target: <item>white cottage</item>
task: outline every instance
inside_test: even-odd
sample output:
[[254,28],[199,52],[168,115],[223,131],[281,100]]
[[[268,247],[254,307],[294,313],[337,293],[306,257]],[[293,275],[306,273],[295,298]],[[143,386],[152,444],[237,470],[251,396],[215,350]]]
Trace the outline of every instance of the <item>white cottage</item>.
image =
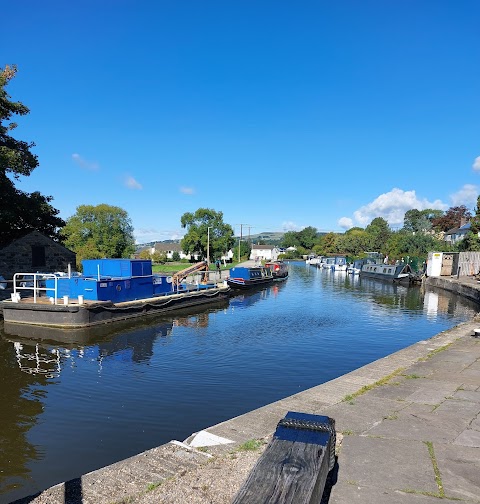
[[278,248],[272,245],[252,245],[251,250],[250,256],[250,260],[276,261],[280,252]]

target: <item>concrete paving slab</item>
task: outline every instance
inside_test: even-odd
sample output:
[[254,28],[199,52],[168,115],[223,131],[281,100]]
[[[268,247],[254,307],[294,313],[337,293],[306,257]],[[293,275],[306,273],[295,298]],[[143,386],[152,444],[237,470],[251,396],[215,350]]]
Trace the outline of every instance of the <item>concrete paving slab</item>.
[[345,482],[354,482],[360,487],[365,486],[393,491],[407,491],[438,493],[432,461],[425,443],[416,441],[387,439],[353,436],[346,436],[343,441],[338,461],[339,467],[338,477]]
[[420,379],[418,384],[421,388],[404,399],[408,402],[413,402],[425,404],[436,405],[440,404],[448,398],[452,396],[461,384],[462,383],[447,383],[439,381],[435,381],[426,379],[422,382],[420,382],[424,379]]
[[473,383],[480,383],[480,369],[472,367],[471,365],[469,368],[463,370],[460,374],[462,377],[475,379],[477,381]]
[[460,499],[464,499],[468,502],[480,503],[480,463],[479,450],[474,448],[469,448],[462,446],[441,444],[434,446],[436,458],[445,492],[448,497],[454,497]]
[[352,404],[345,402],[329,407],[325,410],[325,414],[332,418],[336,419],[336,430],[342,432],[353,432],[357,434],[368,432],[385,418],[398,415],[398,411],[406,407],[406,404],[398,401],[393,401],[388,399],[366,396],[361,396],[353,399]]
[[[472,429],[466,429],[455,439],[454,444],[457,445],[480,448],[480,431]],[[479,474],[479,480],[480,478],[480,472]]]
[[479,415],[471,422],[470,427],[471,428],[480,431],[480,415]]
[[470,371],[470,374],[466,374],[469,368],[461,372],[445,372],[442,370],[438,370],[431,374],[428,378],[437,381],[447,380],[454,383],[460,383],[459,388],[472,387],[477,388],[480,382],[480,378],[477,376],[475,371]]
[[370,429],[369,434],[379,436],[390,438],[422,441],[441,442],[445,443],[454,441],[466,427],[465,422],[460,424],[453,418],[440,418],[430,411],[425,411],[426,405],[409,405],[397,413],[396,417],[387,418]]
[[417,384],[415,379],[405,379],[404,377],[395,378],[386,385],[373,388],[368,394],[369,396],[374,397],[388,399],[395,401],[405,401],[407,397],[420,389],[420,386]]
[[432,357],[432,361],[434,364],[445,363],[445,362],[454,363],[458,364],[460,366],[467,367],[474,363],[477,357],[469,352],[464,351],[460,351],[449,349],[449,352],[444,351],[439,353]]
[[465,427],[473,421],[480,412],[480,404],[466,400],[450,399],[446,399],[439,407],[434,410],[434,415],[440,418],[438,420],[449,419],[454,420],[460,424],[463,424]]
[[[359,486],[353,482],[347,483],[340,482],[332,488],[329,504],[352,504],[356,503],[381,504],[439,504],[439,498],[437,497],[378,488],[374,488],[367,486]],[[446,499],[441,499],[440,503],[459,502]]]

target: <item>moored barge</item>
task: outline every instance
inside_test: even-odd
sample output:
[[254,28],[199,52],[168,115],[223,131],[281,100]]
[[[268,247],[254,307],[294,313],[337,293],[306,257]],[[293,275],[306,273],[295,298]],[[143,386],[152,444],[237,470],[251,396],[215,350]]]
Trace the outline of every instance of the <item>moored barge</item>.
[[284,280],[288,278],[288,273],[289,275],[287,264],[282,261],[273,261],[265,263],[265,267],[271,269],[274,280]]
[[[187,284],[183,281],[189,276],[208,268],[206,262],[197,263],[171,276],[152,274],[151,261],[130,259],[100,259],[82,261],[83,275],[71,274],[63,276],[56,274],[26,273],[14,275],[14,290],[10,300],[2,302],[4,320],[8,323],[24,324],[68,328],[86,327],[153,314],[161,314],[190,307],[222,302],[228,299],[230,288],[222,284],[210,283],[206,281]],[[29,297],[22,297],[26,292]]]
[[230,275],[227,279],[227,285],[233,289],[250,289],[260,286],[265,286],[272,283],[274,280],[272,269],[261,266],[256,267],[235,267],[230,270]]

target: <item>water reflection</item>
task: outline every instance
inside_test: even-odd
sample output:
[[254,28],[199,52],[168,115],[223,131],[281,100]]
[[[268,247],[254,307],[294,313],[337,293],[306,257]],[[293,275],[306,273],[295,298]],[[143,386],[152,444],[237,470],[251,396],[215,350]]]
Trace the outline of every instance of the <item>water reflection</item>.
[[29,466],[33,461],[41,459],[41,449],[28,441],[27,432],[37,423],[39,415],[43,412],[43,405],[42,400],[46,392],[44,388],[47,381],[46,373],[39,374],[22,372],[18,370],[22,363],[18,361],[16,349],[12,352],[13,346],[7,349],[8,343],[0,339],[0,376],[2,380],[0,388],[0,428],[0,493],[10,492],[24,485],[29,478],[31,472]]

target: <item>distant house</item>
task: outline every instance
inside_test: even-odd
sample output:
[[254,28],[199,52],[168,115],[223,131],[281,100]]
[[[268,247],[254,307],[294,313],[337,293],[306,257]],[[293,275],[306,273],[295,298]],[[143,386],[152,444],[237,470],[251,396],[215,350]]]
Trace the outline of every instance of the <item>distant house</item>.
[[172,259],[175,252],[179,254],[180,259],[184,259],[191,260],[191,254],[185,254],[182,249],[181,245],[178,243],[159,243],[155,243],[154,247],[152,247],[152,254],[156,252],[166,255],[167,259]]
[[36,272],[49,273],[57,271],[67,271],[69,263],[74,269],[76,262],[76,254],[72,251],[35,230],[30,230],[21,233],[15,238],[6,243],[0,243],[0,274],[7,279],[11,279],[15,273],[34,273]]
[[272,245],[252,245],[251,250],[250,256],[250,260],[257,260],[273,261],[277,260],[280,250],[276,247]]
[[[470,230],[471,228],[471,223],[469,222],[464,224],[457,228],[454,228],[444,233],[444,241],[445,241],[453,245],[461,241]],[[480,238],[480,232],[479,235]]]
[[221,261],[232,262],[234,255],[234,253],[232,249],[230,249],[227,253],[221,256]]

